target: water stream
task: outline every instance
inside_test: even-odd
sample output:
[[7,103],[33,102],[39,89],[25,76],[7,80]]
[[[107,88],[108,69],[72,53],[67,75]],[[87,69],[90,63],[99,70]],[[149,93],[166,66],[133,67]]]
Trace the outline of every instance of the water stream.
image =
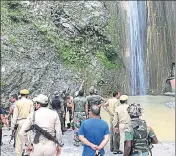
[[[140,103],[144,109],[144,112],[142,118],[146,120],[147,124],[151,126],[157,135],[158,139],[163,142],[175,142],[175,109],[166,107],[165,104],[168,102],[174,102],[175,100],[175,98],[174,97],[164,96],[130,96],[128,101],[129,105],[131,103]],[[102,109],[102,119],[106,120],[105,121],[109,122],[109,116],[106,111]]]
[[129,1],[129,7],[130,15],[129,13],[130,19],[130,54],[131,64],[130,68],[131,74],[130,72],[131,78],[131,95],[145,95],[146,93],[146,88],[147,82],[145,77],[144,66],[144,54],[145,50],[146,36],[145,37],[146,31],[146,14],[145,1]]

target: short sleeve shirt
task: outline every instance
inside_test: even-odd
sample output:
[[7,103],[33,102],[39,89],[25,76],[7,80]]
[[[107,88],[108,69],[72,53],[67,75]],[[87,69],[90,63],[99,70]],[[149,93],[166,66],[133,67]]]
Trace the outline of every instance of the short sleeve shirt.
[[[134,139],[134,135],[133,131],[129,128],[125,130],[125,141],[132,141]],[[148,136],[151,138],[153,138],[155,135],[154,131],[149,127],[147,125]],[[141,156],[148,156],[148,153],[146,152],[141,152]],[[132,154],[132,156],[139,156],[139,154]]]
[[74,109],[75,112],[85,112],[85,108],[87,103],[88,103],[87,99],[84,97],[77,97],[73,99]]
[[[108,125],[104,120],[93,118],[86,120],[82,123],[78,133],[80,134],[78,135],[83,135],[88,141],[96,145],[100,145],[100,144],[103,140],[105,135],[109,134],[109,132],[110,134]],[[86,145],[84,145],[83,154],[83,156],[94,156],[96,151],[94,150],[90,147]],[[101,155],[103,156],[105,152],[104,153],[104,149],[103,149],[101,150],[100,151]]]

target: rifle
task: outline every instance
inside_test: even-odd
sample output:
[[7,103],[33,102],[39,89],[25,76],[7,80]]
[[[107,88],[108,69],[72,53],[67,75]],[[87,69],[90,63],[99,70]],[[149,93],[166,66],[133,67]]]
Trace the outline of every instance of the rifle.
[[16,124],[14,128],[14,130],[12,130],[12,133],[11,138],[9,142],[9,145],[13,139],[14,137],[14,145],[13,145],[15,149],[15,137],[18,126],[18,124]]
[[82,90],[83,85],[85,81],[83,80],[79,88],[75,93],[75,97],[79,96],[78,95],[78,93],[81,89]]
[[38,135],[42,134],[43,136],[49,140],[53,141],[61,147],[65,146],[63,145],[65,144],[61,141],[59,141],[53,136],[45,130],[42,129],[42,128],[35,124],[33,124],[29,129],[24,132],[27,132],[31,130],[35,130],[36,132],[36,134],[34,139],[34,143],[38,143],[40,141],[36,140],[40,138],[37,136],[36,137],[37,133]]

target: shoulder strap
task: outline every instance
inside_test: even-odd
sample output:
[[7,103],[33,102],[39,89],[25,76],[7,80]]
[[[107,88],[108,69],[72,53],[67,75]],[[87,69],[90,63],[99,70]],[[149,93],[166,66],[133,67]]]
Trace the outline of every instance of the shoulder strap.
[[32,125],[33,125],[35,121],[35,111],[33,112]]

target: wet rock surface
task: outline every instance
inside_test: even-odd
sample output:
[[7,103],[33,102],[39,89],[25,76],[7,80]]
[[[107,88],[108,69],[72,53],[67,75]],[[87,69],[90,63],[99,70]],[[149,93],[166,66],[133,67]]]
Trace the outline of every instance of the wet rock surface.
[[[73,135],[73,131],[68,131],[64,133],[63,140],[65,144],[62,150],[61,156],[81,156],[82,150],[82,146],[80,147],[75,147],[73,144],[73,139],[72,141]],[[153,152],[153,156],[174,156],[175,154],[175,143],[159,143],[158,145],[154,145],[154,147],[152,151]],[[1,148],[1,156],[15,156],[15,153],[13,147],[13,140],[10,145],[9,143],[11,132],[12,131],[8,131],[5,127],[3,130],[3,146]],[[113,156],[113,155],[109,150],[109,143],[105,148],[106,156]],[[123,155],[119,155],[117,156],[121,156]]]

